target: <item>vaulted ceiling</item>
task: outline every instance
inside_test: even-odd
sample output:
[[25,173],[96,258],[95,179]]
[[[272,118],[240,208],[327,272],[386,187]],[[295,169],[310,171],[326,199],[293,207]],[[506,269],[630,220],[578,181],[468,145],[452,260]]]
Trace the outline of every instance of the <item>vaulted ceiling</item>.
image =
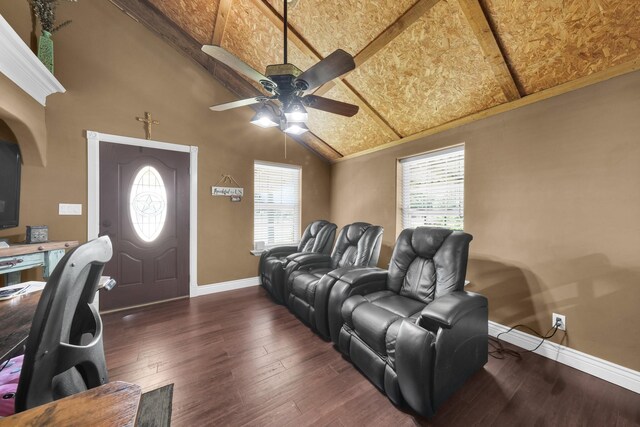
[[[356,70],[319,88],[315,94],[359,105],[360,111],[355,117],[348,118],[310,109],[309,127],[311,131],[300,140],[330,161],[398,143],[471,117],[482,117],[482,112],[498,111],[523,104],[523,98],[544,98],[540,94],[555,94],[640,68],[640,0],[397,0],[382,2],[359,0],[298,0],[289,11],[289,62],[304,70],[340,47],[353,55],[357,66]],[[211,71],[213,75],[241,98],[258,94],[258,87],[226,67],[201,55],[199,45],[219,44],[262,73],[268,64],[282,63],[282,0],[111,0]],[[234,99],[211,99],[211,105]]]

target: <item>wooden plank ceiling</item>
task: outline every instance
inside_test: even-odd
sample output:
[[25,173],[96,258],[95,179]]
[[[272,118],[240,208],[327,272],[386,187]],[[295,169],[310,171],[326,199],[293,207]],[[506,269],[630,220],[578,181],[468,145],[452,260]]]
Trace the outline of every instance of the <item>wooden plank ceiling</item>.
[[[637,69],[640,53],[640,0],[397,0],[386,2],[358,0],[299,0],[289,12],[289,61],[304,70],[340,47],[353,55],[357,65],[356,70],[317,89],[316,94],[359,105],[361,110],[355,117],[348,118],[310,109],[309,127],[312,132],[299,140],[331,161],[384,146],[423,133],[506,103],[518,104],[517,100],[598,73],[611,78],[611,68],[618,74]],[[161,15],[180,29],[186,41],[174,40],[181,35],[170,36],[170,43],[184,51],[197,48],[199,44],[219,44],[261,72],[268,64],[282,63],[282,0],[111,0],[137,18],[146,14],[141,7]],[[241,79],[229,69],[217,64],[207,68],[241,98],[257,94],[260,86]],[[231,101],[227,99],[212,99],[210,104]]]

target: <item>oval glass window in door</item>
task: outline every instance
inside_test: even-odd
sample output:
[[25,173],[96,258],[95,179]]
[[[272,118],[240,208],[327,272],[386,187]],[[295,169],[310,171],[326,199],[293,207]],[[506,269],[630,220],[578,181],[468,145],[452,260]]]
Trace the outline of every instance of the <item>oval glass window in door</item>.
[[146,242],[153,242],[160,234],[162,230],[166,219],[167,207],[167,195],[164,183],[157,169],[152,166],[144,166],[139,170],[134,179],[130,191],[130,216],[134,229],[139,237]]

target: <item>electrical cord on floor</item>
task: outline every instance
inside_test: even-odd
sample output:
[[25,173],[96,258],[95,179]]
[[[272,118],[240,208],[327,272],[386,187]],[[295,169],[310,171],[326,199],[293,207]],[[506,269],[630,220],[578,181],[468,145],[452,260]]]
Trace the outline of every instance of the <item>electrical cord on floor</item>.
[[[558,322],[551,328],[550,328],[544,336],[532,328],[522,324],[515,325],[508,330],[500,333],[494,338],[489,336],[489,344],[493,349],[489,351],[489,355],[497,359],[503,359],[508,355],[521,359],[523,353],[535,352],[546,340],[551,338],[557,333],[560,323]],[[525,328],[532,332],[541,339],[540,343],[535,348],[521,351],[509,349],[504,347],[503,343],[500,339],[501,335],[506,334],[517,328]]]

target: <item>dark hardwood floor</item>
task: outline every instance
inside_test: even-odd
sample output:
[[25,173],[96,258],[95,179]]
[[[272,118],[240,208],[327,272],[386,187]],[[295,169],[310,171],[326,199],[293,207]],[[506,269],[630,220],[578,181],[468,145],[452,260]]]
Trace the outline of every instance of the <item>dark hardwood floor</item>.
[[327,342],[315,335],[284,307],[273,303],[262,288],[258,287],[171,302],[104,315],[106,352],[110,379],[137,383],[146,391],[171,383],[175,383],[172,422],[177,426],[236,425],[325,425],[348,426],[366,425],[509,426],[640,426],[640,395],[534,354],[525,354],[521,361],[508,356],[505,360],[493,359],[442,407],[435,418],[427,420],[406,409],[397,408]]

